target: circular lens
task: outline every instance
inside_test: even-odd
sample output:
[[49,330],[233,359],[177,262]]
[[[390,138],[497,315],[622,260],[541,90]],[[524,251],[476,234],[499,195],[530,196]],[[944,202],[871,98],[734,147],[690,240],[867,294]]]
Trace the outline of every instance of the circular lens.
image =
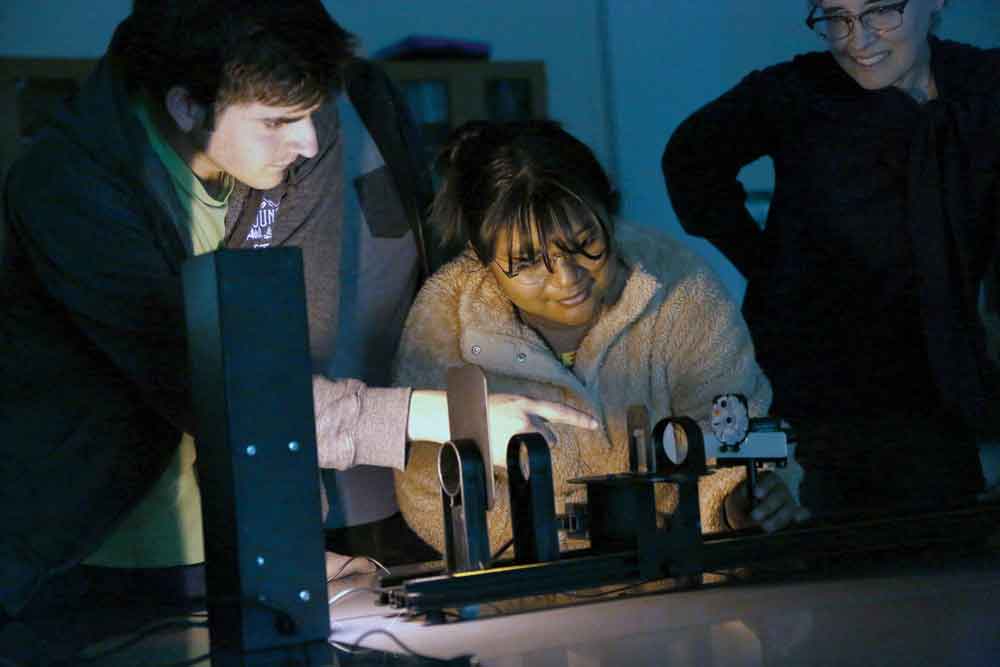
[[660,444],[667,458],[676,465],[683,463],[687,459],[688,447],[687,436],[682,427],[676,423],[672,423],[667,426],[663,433],[662,440]]
[[461,486],[461,470],[459,452],[453,443],[449,441],[441,445],[438,456],[438,470],[439,482],[444,493],[450,497],[455,497],[459,494]]
[[522,477],[526,481],[530,479],[530,464],[528,446],[522,442],[519,447],[519,466]]

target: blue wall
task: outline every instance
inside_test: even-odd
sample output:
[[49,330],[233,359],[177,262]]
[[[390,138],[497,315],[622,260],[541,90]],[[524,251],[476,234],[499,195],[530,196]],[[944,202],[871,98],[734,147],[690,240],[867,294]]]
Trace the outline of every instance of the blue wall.
[[[815,38],[795,23],[801,20],[801,6],[796,2],[769,2],[770,13],[759,17],[760,3],[734,2],[716,3],[699,0],[636,0],[625,3],[611,3],[611,51],[614,61],[613,106],[617,122],[617,145],[620,171],[616,178],[623,195],[625,217],[683,236],[667,199],[660,168],[660,158],[668,136],[689,114],[731,86],[750,70],[786,59],[795,53],[815,46]],[[708,244],[692,237],[688,242],[714,265],[734,294],[742,295],[743,283],[738,273]],[[768,170],[766,165],[749,170],[748,188],[768,188]],[[778,31],[776,27],[787,24],[796,29]]]

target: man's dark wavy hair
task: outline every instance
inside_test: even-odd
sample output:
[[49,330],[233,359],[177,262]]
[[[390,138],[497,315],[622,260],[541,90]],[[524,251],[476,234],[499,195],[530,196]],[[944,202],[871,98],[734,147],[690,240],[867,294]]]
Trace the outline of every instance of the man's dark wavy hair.
[[161,104],[169,88],[183,85],[197,102],[217,114],[231,104],[260,102],[267,105],[308,108],[322,102],[340,83],[340,73],[344,64],[353,57],[354,37],[333,20],[319,0],[134,0],[133,11],[116,32],[111,51],[121,62],[130,86],[142,88]]

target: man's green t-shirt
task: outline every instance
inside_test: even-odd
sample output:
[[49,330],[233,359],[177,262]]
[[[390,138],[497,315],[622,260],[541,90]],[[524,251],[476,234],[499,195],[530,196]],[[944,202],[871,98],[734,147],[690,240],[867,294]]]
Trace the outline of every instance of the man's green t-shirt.
[[[195,444],[192,436],[185,433],[167,469],[139,504],[134,507],[111,535],[85,562],[90,565],[122,568],[165,567],[204,562],[204,555],[200,495],[194,470]],[[181,234],[189,238],[195,255],[218,249],[224,236],[227,203],[234,186],[234,179],[227,175],[223,182],[221,199],[211,196],[203,184],[157,129],[150,114],[147,99],[139,95],[132,100],[132,110],[144,128],[152,148],[168,172],[183,207],[189,214],[174,221]]]

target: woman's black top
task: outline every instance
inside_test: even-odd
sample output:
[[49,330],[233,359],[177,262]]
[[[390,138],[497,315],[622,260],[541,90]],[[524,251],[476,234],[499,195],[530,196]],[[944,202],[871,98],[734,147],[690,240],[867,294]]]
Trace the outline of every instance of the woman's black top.
[[[774,386],[773,412],[796,421],[852,419],[867,426],[927,418],[938,424],[979,429],[1000,416],[1000,407],[991,404],[993,370],[985,355],[985,338],[976,309],[979,284],[997,250],[1000,200],[1000,52],[931,38],[931,65],[940,97],[922,106],[896,87],[866,92],[825,52],[810,53],[747,76],[735,87],[688,118],[669,139],[662,164],[671,201],[684,229],[715,244],[749,280],[743,310],[753,335],[758,359]],[[763,156],[772,157],[777,181],[763,230],[745,208],[745,191],[737,178],[740,168]]]
[[[749,280],[744,311],[754,335],[759,360],[774,384],[776,409],[792,417],[824,410],[871,414],[883,410],[887,403],[946,400],[957,414],[968,411],[957,403],[977,400],[977,396],[953,394],[954,388],[969,389],[966,383],[947,377],[968,343],[978,355],[983,337],[975,322],[975,291],[996,248],[1000,159],[1000,53],[932,39],[932,65],[940,97],[922,107],[897,88],[865,92],[837,65],[829,53],[812,53],[747,76],[740,84],[687,119],[673,135],[664,154],[663,166],[670,198],[685,230],[714,242]],[[736,176],[743,166],[764,155],[773,158],[777,182],[765,228],[761,230],[745,209],[745,193]],[[940,318],[962,329],[961,341],[930,339]],[[940,370],[927,354],[950,356]],[[941,295],[930,280],[947,282],[948,295]],[[953,347],[935,350],[940,342]]]

